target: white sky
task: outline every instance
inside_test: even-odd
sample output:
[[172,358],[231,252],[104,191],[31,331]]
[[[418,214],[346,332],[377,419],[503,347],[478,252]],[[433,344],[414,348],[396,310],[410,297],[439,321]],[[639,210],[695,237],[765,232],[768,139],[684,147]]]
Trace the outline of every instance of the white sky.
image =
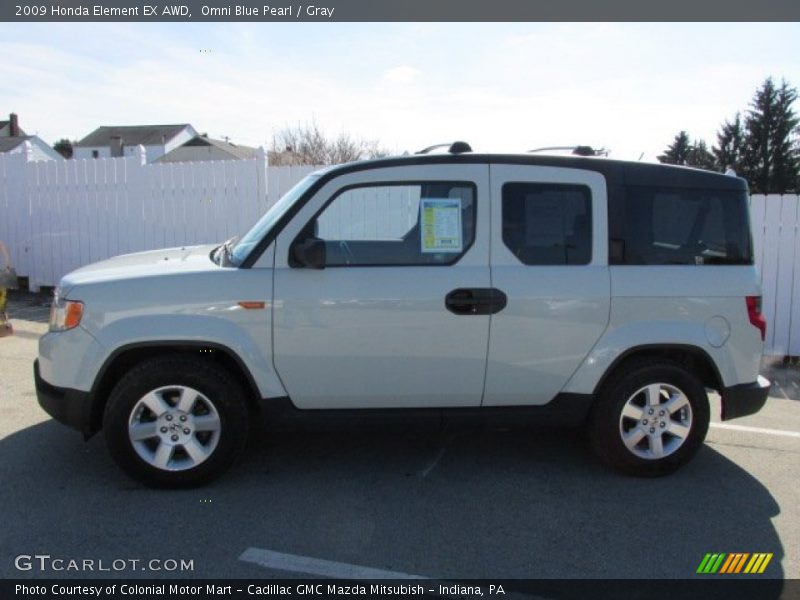
[[800,87],[800,24],[425,24],[403,23],[367,24],[330,23],[326,24],[39,24],[1,23],[0,36],[0,118],[12,111],[19,113],[21,127],[51,143],[60,137],[81,138],[100,125],[190,122],[199,131],[248,145],[267,144],[274,130],[314,118],[330,135],[345,132],[378,140],[393,152],[414,151],[430,144],[464,139],[477,151],[521,151],[540,146],[580,144],[609,147],[614,158],[654,159],[682,128],[712,144],[721,121],[746,107],[756,87],[770,74]]

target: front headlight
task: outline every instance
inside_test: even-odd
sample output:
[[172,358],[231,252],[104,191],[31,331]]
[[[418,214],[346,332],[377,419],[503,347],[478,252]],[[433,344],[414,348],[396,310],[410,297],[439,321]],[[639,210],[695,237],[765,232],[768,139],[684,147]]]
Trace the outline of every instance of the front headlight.
[[79,325],[83,312],[83,302],[68,300],[61,298],[58,290],[56,290],[50,312],[49,327],[50,331],[62,331],[71,329]]

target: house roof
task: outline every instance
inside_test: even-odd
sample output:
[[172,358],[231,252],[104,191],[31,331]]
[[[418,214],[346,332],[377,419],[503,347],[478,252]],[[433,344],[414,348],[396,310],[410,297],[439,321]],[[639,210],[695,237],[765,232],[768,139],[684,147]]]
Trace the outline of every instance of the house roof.
[[122,142],[125,146],[140,145],[154,145],[161,144],[164,139],[169,140],[191,125],[185,124],[160,125],[114,126],[101,126],[75,144],[76,147],[101,147],[110,146],[112,137],[122,137]]
[[207,147],[212,146],[228,154],[233,158],[242,159],[247,159],[254,158],[256,154],[256,148],[236,144],[222,140],[213,139],[206,136],[198,135],[158,159],[158,162],[169,162],[175,160],[182,160],[180,150],[186,147]]
[[34,156],[38,156],[45,155],[51,159],[62,158],[62,156],[45,142],[35,135],[28,136],[0,137],[0,154],[14,151],[27,141],[31,143],[34,152]]
[[254,157],[256,153],[256,148],[242,145],[238,145],[224,140],[213,139],[206,136],[197,136],[184,144],[184,146],[198,146],[209,145],[214,146],[239,158],[245,159]]
[[[0,129],[2,129],[6,127],[10,124],[10,120],[0,120]],[[22,136],[28,135],[20,128],[19,127],[19,131]]]
[[0,137],[0,153],[8,152],[14,149],[26,141],[31,139],[33,136],[18,136],[14,137]]

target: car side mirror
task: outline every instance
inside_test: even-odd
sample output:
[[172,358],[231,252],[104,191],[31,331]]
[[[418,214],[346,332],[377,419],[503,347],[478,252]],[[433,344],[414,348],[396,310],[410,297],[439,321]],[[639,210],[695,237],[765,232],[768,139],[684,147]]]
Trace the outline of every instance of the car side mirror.
[[317,269],[324,269],[326,262],[326,245],[324,240],[312,237],[297,241],[293,243],[291,253],[292,262],[291,266],[295,267]]

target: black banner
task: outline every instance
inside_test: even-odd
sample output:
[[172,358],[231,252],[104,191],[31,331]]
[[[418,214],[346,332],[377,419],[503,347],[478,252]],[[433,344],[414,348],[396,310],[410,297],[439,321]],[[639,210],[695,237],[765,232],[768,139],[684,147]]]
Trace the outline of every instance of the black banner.
[[226,21],[249,22],[376,22],[383,21],[428,22],[586,21],[614,21],[623,22],[646,21],[748,21],[767,22],[800,20],[800,3],[796,0],[763,0],[756,2],[721,0],[671,0],[667,2],[631,0],[405,0],[394,2],[383,0],[237,0],[230,2],[215,0],[177,0],[173,3],[154,0],[10,0],[0,3],[0,21],[37,22],[55,21],[118,22],[221,22]]
[[371,600],[385,600],[403,598],[456,598],[470,600],[481,598],[513,599],[530,598],[574,600],[611,598],[629,600],[657,600],[661,599],[704,600],[751,598],[762,600],[799,597],[800,582],[735,576],[727,577],[716,576],[689,580],[466,580],[459,581],[405,580],[350,581],[328,579],[198,580],[83,579],[47,580],[1,580],[0,596],[3,600],[29,598],[53,600],[78,599],[194,600],[210,598],[252,599],[271,600],[337,598],[361,598]]

